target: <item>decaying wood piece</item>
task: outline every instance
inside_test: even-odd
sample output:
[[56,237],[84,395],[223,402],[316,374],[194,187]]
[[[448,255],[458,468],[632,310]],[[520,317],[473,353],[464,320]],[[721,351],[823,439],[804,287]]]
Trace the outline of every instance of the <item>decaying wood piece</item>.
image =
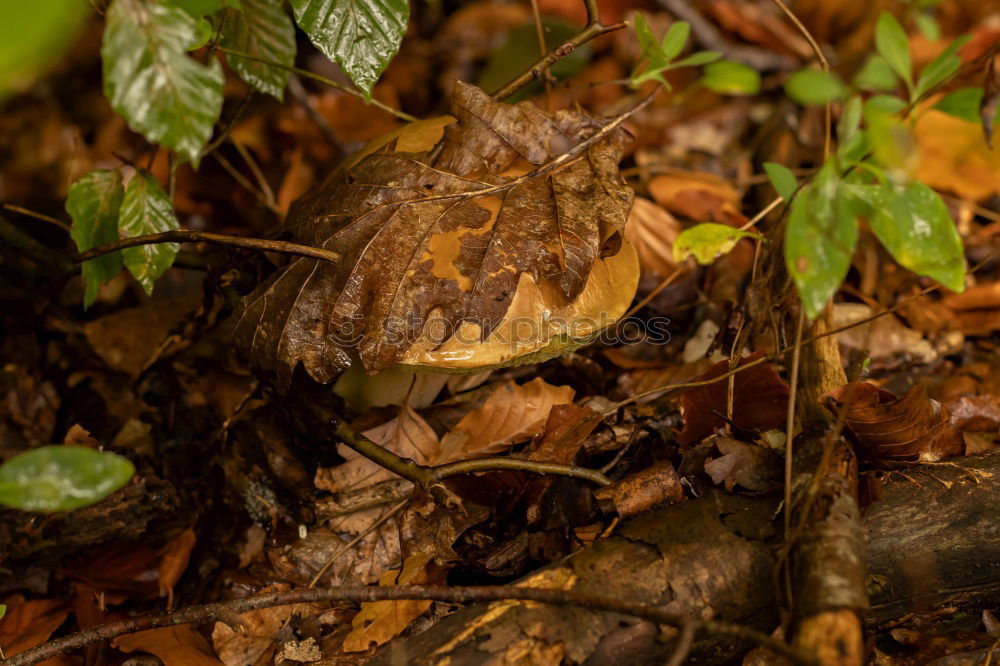
[[171,484],[153,477],[136,477],[123,488],[97,504],[67,513],[39,514],[7,509],[0,511],[0,588],[12,572],[17,572],[21,578],[25,569],[50,566],[65,555],[78,553],[84,548],[103,543],[136,539],[141,535],[151,521],[169,516],[179,505],[177,493]]
[[[793,492],[791,546],[790,558],[792,581],[793,640],[798,646],[817,653],[823,665],[858,666],[865,662],[862,616],[868,605],[864,581],[864,541],[857,498],[858,480],[858,461],[850,444],[838,433],[831,433],[833,418],[821,407],[820,396],[846,383],[835,338],[831,336],[819,340],[802,350],[802,371],[797,415],[807,429],[795,440],[792,485]],[[812,327],[812,336],[827,330],[827,320],[824,315]]]
[[[756,499],[748,500],[720,493],[651,511],[624,523],[614,535],[522,580],[523,585],[552,586],[621,597],[703,617],[746,623],[766,631],[774,628],[779,613],[770,576],[781,537],[774,530],[776,501]],[[881,498],[866,510],[863,526],[869,540],[866,583],[872,594],[869,623],[879,626],[911,613],[947,606],[976,613],[1000,603],[1000,451],[979,457],[956,460],[954,464],[923,465],[887,474]],[[671,653],[676,633],[635,619],[591,610],[499,601],[465,608],[417,635],[392,642],[375,657],[374,664],[448,664],[452,666],[513,663],[628,664],[661,663]],[[725,662],[747,647],[699,635],[691,658],[698,663]],[[813,632],[819,622],[806,625]],[[823,626],[834,626],[829,617]]]

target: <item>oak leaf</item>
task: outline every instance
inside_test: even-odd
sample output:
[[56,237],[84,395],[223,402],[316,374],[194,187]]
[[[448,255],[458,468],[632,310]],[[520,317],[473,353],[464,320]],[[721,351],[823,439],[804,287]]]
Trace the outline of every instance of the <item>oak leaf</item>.
[[[252,360],[287,383],[299,362],[316,381],[329,382],[358,355],[366,372],[375,373],[395,363],[420,334],[432,313],[453,333],[461,322],[474,321],[484,340],[508,310],[522,273],[557,287],[569,301],[581,293],[596,258],[617,254],[633,197],[617,168],[629,135],[618,127],[595,138],[605,123],[577,108],[547,113],[526,102],[515,105],[496,103],[476,87],[458,82],[453,92],[452,113],[456,120],[443,128],[443,139],[430,149],[418,140],[415,151],[400,150],[401,133],[333,175],[320,187],[292,205],[287,227],[294,241],[338,252],[342,258],[337,264],[296,258],[246,298],[231,325],[235,342]],[[594,142],[561,165],[533,177],[537,169],[590,139]]]

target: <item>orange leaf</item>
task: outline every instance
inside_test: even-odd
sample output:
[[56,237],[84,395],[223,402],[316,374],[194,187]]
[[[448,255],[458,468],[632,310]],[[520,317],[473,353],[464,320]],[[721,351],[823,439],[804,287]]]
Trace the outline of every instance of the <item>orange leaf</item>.
[[[188,528],[166,545],[161,552],[161,559],[159,565],[159,587],[161,596],[169,595],[172,602],[173,589],[188,565],[191,553],[197,538],[193,529]],[[171,602],[167,606],[172,606]]]
[[[430,607],[431,601],[407,600],[403,601],[381,601],[362,604],[361,609],[352,622],[353,629],[344,640],[343,647],[344,652],[357,652],[367,650],[372,644],[379,645],[387,642],[400,633],[416,618]],[[432,555],[419,553],[406,558],[402,570],[391,570],[382,575],[379,582],[381,586],[401,584],[420,584],[429,582],[429,567],[432,562]]]
[[482,405],[465,416],[441,441],[441,452],[435,463],[439,464],[456,460],[496,453],[517,442],[528,440],[542,432],[553,405],[571,403],[574,395],[574,390],[567,386],[555,386],[547,383],[539,377],[523,385],[510,381],[498,385]]
[[649,190],[656,202],[665,207],[670,212],[687,217],[698,222],[715,222],[739,227],[748,220],[740,211],[741,196],[731,184],[711,174],[688,172],[677,172],[656,177],[649,184]]
[[965,200],[980,201],[1000,193],[1000,147],[989,148],[984,140],[982,127],[978,124],[965,121],[936,110],[929,110],[918,117],[913,133],[919,148],[920,161],[915,177],[935,189],[951,191]]
[[215,658],[207,641],[189,625],[178,625],[142,631],[117,637],[112,642],[112,646],[125,652],[141,651],[155,655],[167,666],[218,666],[222,663]]
[[8,658],[45,642],[58,627],[63,624],[68,615],[68,609],[62,600],[42,599],[26,601],[18,594],[3,600],[7,608],[6,613],[0,623],[0,646]]
[[642,270],[665,278],[677,268],[673,258],[673,244],[682,229],[680,223],[662,207],[647,199],[637,196],[634,200],[625,231],[625,236],[636,248]]

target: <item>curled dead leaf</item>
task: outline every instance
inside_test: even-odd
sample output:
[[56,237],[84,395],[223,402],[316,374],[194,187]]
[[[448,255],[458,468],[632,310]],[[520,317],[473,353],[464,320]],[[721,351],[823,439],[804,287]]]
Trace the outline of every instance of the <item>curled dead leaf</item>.
[[596,260],[617,254],[633,196],[617,169],[629,135],[620,127],[608,132],[577,157],[537,177],[529,174],[597,134],[605,123],[577,109],[546,113],[529,103],[498,104],[472,85],[455,85],[452,112],[457,121],[443,128],[444,139],[430,150],[410,152],[400,149],[400,135],[333,175],[325,184],[293,205],[287,227],[295,241],[339,252],[343,259],[335,265],[306,258],[295,259],[245,299],[231,326],[236,344],[262,368],[276,371],[286,385],[299,362],[316,381],[329,382],[357,356],[368,373],[378,372],[400,359],[436,313],[445,326],[443,342],[456,333],[463,322],[474,322],[483,340],[499,325],[514,299],[523,273],[557,291],[570,304],[582,294]]
[[835,415],[846,404],[846,424],[857,441],[859,457],[876,465],[889,466],[918,461],[937,461],[944,457],[962,453],[964,445],[961,435],[950,421],[948,411],[938,402],[927,397],[924,385],[916,385],[900,398],[867,382],[854,382],[841,387],[827,395],[827,406]]
[[649,183],[649,190],[655,201],[672,213],[686,217],[699,222],[715,222],[737,227],[742,226],[747,220],[740,210],[741,195],[731,184],[720,178],[709,173],[677,172],[658,176]]

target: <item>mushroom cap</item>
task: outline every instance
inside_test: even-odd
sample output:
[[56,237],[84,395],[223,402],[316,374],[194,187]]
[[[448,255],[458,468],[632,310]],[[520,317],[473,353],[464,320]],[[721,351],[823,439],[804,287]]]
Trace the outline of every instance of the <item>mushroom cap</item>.
[[407,369],[420,372],[466,373],[508,366],[541,362],[591,343],[612,326],[626,313],[635,295],[640,275],[640,268],[635,247],[625,240],[616,255],[596,259],[583,290],[575,300],[567,302],[558,286],[544,281],[538,284],[530,273],[521,273],[511,305],[501,321],[483,341],[479,324],[465,321],[442,343],[434,342],[449,334],[434,325],[444,321],[431,314],[420,338],[405,353],[399,364]]

